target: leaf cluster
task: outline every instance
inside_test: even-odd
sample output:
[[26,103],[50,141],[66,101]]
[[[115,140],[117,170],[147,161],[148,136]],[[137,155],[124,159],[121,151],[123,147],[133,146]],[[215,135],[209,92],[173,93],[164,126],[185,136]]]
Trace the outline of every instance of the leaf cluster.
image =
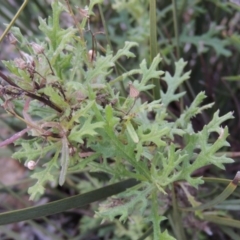
[[[174,239],[165,231],[161,231],[159,227],[160,223],[165,220],[164,214],[172,203],[167,197],[174,183],[183,181],[196,188],[203,183],[202,177],[194,178],[193,173],[202,167],[212,164],[223,169],[225,163],[231,163],[232,159],[225,156],[215,155],[221,148],[230,146],[226,140],[228,133],[228,128],[221,125],[226,121],[232,118],[232,112],[219,117],[219,111],[215,112],[213,119],[199,131],[194,130],[192,119],[206,109],[211,108],[212,104],[202,105],[205,98],[204,92],[200,92],[189,106],[176,118],[168,112],[168,108],[171,103],[178,100],[184,96],[185,92],[178,91],[179,87],[189,78],[190,72],[184,73],[185,62],[181,59],[175,63],[175,72],[172,76],[169,72],[157,70],[162,59],[158,54],[149,65],[144,59],[137,69],[133,69],[116,76],[114,69],[120,59],[129,59],[135,56],[130,49],[137,46],[137,42],[128,42],[115,54],[108,48],[104,54],[93,49],[93,56],[88,50],[86,43],[79,36],[79,29],[75,27],[62,28],[60,24],[60,14],[66,9],[56,1],[52,4],[53,16],[46,20],[40,19],[40,29],[46,37],[46,41],[39,43],[29,43],[21,34],[17,28],[13,28],[13,33],[20,42],[22,51],[19,59],[3,62],[11,73],[7,78],[13,89],[2,88],[4,99],[4,107],[7,112],[20,119],[26,124],[30,140],[19,139],[16,143],[19,147],[12,157],[26,162],[35,161],[39,166],[31,176],[37,182],[29,188],[30,199],[37,199],[43,194],[46,183],[50,181],[56,182],[56,174],[58,178],[59,185],[63,185],[68,175],[69,170],[92,172],[93,171],[103,172],[107,174],[111,182],[116,182],[122,179],[133,178],[139,181],[138,185],[124,192],[115,199],[109,199],[108,203],[102,204],[96,215],[112,221],[117,217],[122,221],[126,221],[136,210],[153,224],[155,238]],[[151,79],[160,77],[166,84],[166,90],[161,90],[161,99],[153,101],[144,101],[144,97],[153,86]],[[119,91],[117,82],[121,81],[126,84],[131,76],[134,80],[129,85],[130,90],[126,96]],[[168,203],[159,211],[159,198],[164,199]],[[133,18],[141,13],[141,9],[134,9]],[[219,135],[216,140],[211,139],[213,134]],[[47,157],[45,163],[41,164],[42,159]],[[115,3],[125,6],[119,1]]]

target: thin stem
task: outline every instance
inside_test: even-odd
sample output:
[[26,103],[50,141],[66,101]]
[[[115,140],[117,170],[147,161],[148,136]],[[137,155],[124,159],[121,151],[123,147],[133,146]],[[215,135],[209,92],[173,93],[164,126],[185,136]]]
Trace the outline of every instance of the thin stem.
[[5,30],[0,38],[0,44],[4,38],[9,31],[12,26],[16,20],[27,4],[28,2],[28,0],[24,0],[23,4],[21,6],[14,17],[13,18],[10,23]]
[[68,8],[68,10],[73,19],[76,26],[77,27],[80,34],[81,39],[84,41],[84,37],[82,29],[80,28],[76,18],[75,17],[74,13],[73,13],[72,9],[68,0],[65,0],[66,4]]
[[[102,23],[104,28],[107,41],[107,42],[110,47],[112,51],[113,49],[110,38],[109,33],[107,27],[107,26],[103,12],[102,8],[100,4],[98,4],[99,11],[102,21]],[[125,96],[127,95],[126,90],[122,81],[120,81],[120,86],[122,95]],[[115,66],[115,70],[117,74],[118,75],[119,75],[119,71],[118,66]]]
[[48,58],[45,54],[44,52],[43,54],[47,61],[51,71],[51,73],[54,77],[55,74],[52,67],[50,62]]
[[177,55],[177,59],[181,58],[180,57],[180,52],[179,37],[178,21],[177,7],[176,4],[176,0],[172,0],[173,8],[173,13],[174,29],[175,35],[176,45]]
[[[172,7],[173,13],[174,28],[175,36],[176,52],[177,60],[179,60],[180,56],[180,50],[179,35],[179,31],[178,20],[179,22],[178,16],[176,2],[176,0],[172,0],[173,8]],[[183,112],[184,106],[183,98],[181,98],[179,104],[180,102],[180,112]],[[183,87],[181,85],[179,88],[181,92],[183,91]]]
[[104,16],[102,8],[100,4],[98,4],[99,12],[101,17],[102,23],[104,28],[107,41],[107,42],[111,49],[113,49],[110,38],[109,33],[108,31],[106,22]]
[[19,88],[17,84],[16,84],[10,79],[0,71],[0,77],[10,85],[15,87]]
[[[150,9],[149,13],[150,23],[150,58],[152,62],[154,58],[158,53],[157,40],[157,27],[156,6],[156,0],[150,0]],[[154,90],[153,88],[153,92],[154,98],[155,100],[160,99],[160,80],[157,78],[153,79],[152,80],[152,81],[155,86]]]
[[23,90],[26,96],[31,97],[33,99],[35,99],[47,105],[52,108],[58,112],[62,112],[62,109],[57,106],[49,100],[42,97],[34,94],[23,89],[16,84],[14,82],[1,72],[0,73],[0,77],[10,85],[19,89]]
[[172,199],[173,215],[173,220],[175,227],[175,232],[178,238],[177,239],[185,240],[188,238],[186,238],[184,230],[182,225],[180,212],[179,212],[178,208],[177,199],[175,192],[174,184],[172,184]]

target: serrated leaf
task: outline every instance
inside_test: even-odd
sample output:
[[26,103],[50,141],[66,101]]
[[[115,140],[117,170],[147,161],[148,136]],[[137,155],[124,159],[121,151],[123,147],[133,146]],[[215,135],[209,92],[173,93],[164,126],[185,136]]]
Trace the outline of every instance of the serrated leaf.
[[136,208],[137,206],[137,212],[138,210],[139,214],[143,214],[148,205],[148,203],[147,198],[152,189],[151,186],[147,186],[146,184],[142,184],[143,190],[141,191],[130,189],[123,194],[118,196],[114,200],[114,198],[110,199],[105,203],[101,204],[97,213],[95,214],[99,217],[111,220],[112,221],[116,216],[120,216],[119,220],[125,222],[128,217]]
[[104,131],[101,131],[101,135],[105,137],[107,139],[109,139],[109,141],[114,147],[116,151],[116,156],[117,156],[129,162],[135,169],[138,175],[141,179],[149,179],[149,173],[146,168],[146,164],[143,162],[137,161],[134,151],[134,143],[132,140],[128,139],[128,144],[124,144],[118,137],[115,133],[115,129],[112,127],[116,124],[112,120],[111,115],[112,117],[112,108],[110,105],[106,107],[106,123],[104,127]]
[[118,50],[117,54],[113,57],[112,56],[112,61],[115,62],[120,58],[120,57],[125,56],[129,58],[130,57],[135,57],[135,56],[131,51],[130,53],[129,49],[135,46],[138,46],[138,43],[134,42],[130,42],[126,41],[124,47],[122,49]]
[[235,118],[233,117],[233,112],[230,112],[220,117],[219,116],[219,110],[215,112],[213,117],[211,121],[207,124],[207,128],[208,132],[219,132],[220,127],[223,122],[227,120]]
[[63,109],[69,108],[69,107],[68,103],[64,100],[64,98],[60,96],[60,94],[57,90],[50,86],[46,86],[43,90],[43,93],[48,96],[49,96],[49,97],[51,101],[52,102],[60,108]]
[[55,51],[56,47],[57,48],[60,43],[61,39],[61,37],[64,37],[64,35],[66,32],[66,30],[61,29],[60,26],[59,20],[61,12],[64,11],[64,6],[58,2],[56,1],[55,0],[52,4],[53,17],[49,17],[48,20],[48,24],[45,22],[47,21],[40,18],[39,19],[39,24],[40,22],[39,29],[50,39],[51,43],[51,45]]
[[222,55],[227,57],[231,56],[231,52],[225,46],[229,45],[229,41],[226,39],[221,39],[217,36],[216,35],[220,33],[221,30],[215,23],[210,26],[209,31],[204,34],[200,36],[193,36],[189,37],[189,35],[187,32],[187,30],[192,28],[185,28],[185,30],[181,36],[180,35],[180,40],[182,43],[186,43],[195,45],[197,49],[199,54],[209,51],[209,47],[213,48],[216,52],[217,56],[218,56]]
[[220,168],[224,169],[224,163],[231,163],[234,161],[233,160],[224,156],[218,157],[220,156],[215,156],[215,153],[220,149],[225,146],[229,145],[226,140],[226,139],[228,135],[228,130],[226,126],[221,136],[212,144],[206,144],[208,143],[209,133],[206,125],[201,132],[199,132],[190,138],[191,140],[184,150],[191,155],[192,155],[195,147],[199,150],[200,148],[200,152],[195,159],[191,164],[187,163],[192,159],[190,157],[187,162],[186,160],[183,166],[184,166],[181,173],[179,177],[179,179],[185,179],[193,186],[197,188],[198,184],[202,184],[204,182],[200,179],[202,178],[197,178],[193,179],[191,176],[191,173],[200,168],[207,165],[212,164],[213,164]]
[[[189,155],[181,153],[181,151],[175,151],[175,147],[173,143],[168,147],[168,151],[166,157],[163,153],[159,152],[158,153],[156,157],[160,160],[160,164],[158,164],[154,167],[154,165],[152,166],[151,171],[152,178],[154,182],[159,189],[161,189],[166,186],[170,183],[176,181],[179,177],[181,173],[181,169],[178,167],[182,165],[181,164],[189,159]],[[159,169],[159,165],[162,167]]]
[[74,122],[78,122],[79,124],[79,118],[81,117],[85,117],[83,118],[89,117],[88,114],[88,113],[93,106],[95,102],[96,101],[89,101],[86,106],[82,106],[81,109],[80,109],[73,113],[73,115],[68,125],[71,126],[72,126]]
[[164,146],[167,144],[160,138],[162,137],[170,132],[170,128],[168,126],[162,127],[161,127],[157,124],[153,124],[146,129],[143,128],[143,126],[140,126],[137,131],[140,141],[141,144],[145,142],[152,142],[156,144],[156,146],[161,147],[159,146]]
[[94,136],[98,134],[95,130],[103,127],[104,126],[104,122],[101,122],[91,123],[92,119],[90,118],[88,118],[81,127],[81,125],[79,125],[75,126],[71,131],[70,135],[68,137],[69,141],[73,141],[81,143],[83,143],[83,137],[87,135],[90,136]]
[[49,151],[56,149],[58,147],[58,143],[51,144],[47,146],[43,147],[37,143],[36,139],[35,142],[33,144],[28,142],[24,141],[21,143],[21,141],[17,143],[22,145],[22,148],[15,152],[12,156],[13,158],[18,159],[26,159],[26,161],[35,160],[42,156],[46,155]]
[[179,61],[175,63],[175,73],[172,77],[167,71],[162,79],[167,83],[168,87],[166,93],[164,93],[161,89],[161,93],[162,103],[167,107],[172,101],[176,101],[185,94],[185,92],[179,93],[176,94],[175,92],[180,85],[189,78],[190,72],[189,72],[182,74],[183,72],[183,70],[187,63],[182,60],[184,59],[180,59]]
[[161,222],[167,219],[166,218],[166,217],[159,214],[158,194],[157,194],[156,190],[153,190],[151,196],[151,213],[150,220],[153,224],[153,239],[156,240],[160,239],[169,240],[176,240],[170,236],[166,230],[162,233],[160,227]]
[[152,84],[147,84],[149,80],[154,78],[158,78],[165,72],[158,70],[156,70],[161,60],[159,53],[153,60],[148,70],[146,60],[143,60],[140,65],[141,75],[142,73],[142,78],[140,82],[139,81],[135,81],[133,82],[133,86],[139,91],[145,91],[154,87],[154,85]]
[[31,178],[37,179],[37,180],[36,184],[32,186],[28,189],[28,193],[30,194],[30,200],[35,200],[39,198],[44,192],[45,189],[44,186],[46,183],[47,182],[55,182],[56,178],[55,173],[56,175],[56,172],[59,167],[58,161],[59,151],[56,151],[55,155],[54,156],[49,162],[44,165],[45,169],[44,170],[40,170],[31,175]]
[[2,62],[6,68],[7,67],[10,72],[23,79],[25,80],[23,81],[17,81],[17,84],[24,89],[27,90],[31,91],[32,89],[32,80],[29,75],[30,74],[25,71],[26,70],[22,70],[17,67],[13,61],[2,61]]
[[[94,68],[87,69],[89,70],[85,72],[85,78],[88,83],[96,82],[100,82],[104,80],[105,80],[105,76],[109,75],[112,70],[110,69],[114,66],[114,62],[112,60],[112,55],[109,55],[105,56],[98,56],[95,62]],[[97,81],[96,79],[97,77]]]
[[177,126],[179,123],[181,127],[184,128],[189,124],[190,119],[194,117],[198,114],[202,112],[204,110],[212,107],[213,105],[213,103],[205,105],[201,107],[200,105],[206,97],[207,96],[203,93],[205,92],[200,92],[196,97],[189,107],[185,109],[183,113],[181,115],[179,119],[178,118],[176,122]]

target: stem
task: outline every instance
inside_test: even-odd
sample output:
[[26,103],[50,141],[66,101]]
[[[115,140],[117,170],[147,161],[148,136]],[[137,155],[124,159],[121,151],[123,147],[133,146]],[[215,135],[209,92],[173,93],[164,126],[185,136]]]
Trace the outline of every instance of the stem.
[[18,88],[19,88],[17,84],[16,84],[5,75],[0,71],[0,77],[10,85],[15,87]]
[[[176,52],[177,60],[179,60],[180,56],[180,48],[179,37],[179,33],[178,20],[179,22],[178,16],[176,2],[176,0],[172,0],[173,8],[173,14],[174,28],[175,36]],[[184,108],[184,104],[183,99],[182,97],[179,102],[180,108],[180,112],[182,113]],[[179,90],[182,92],[184,89],[182,85],[181,87],[180,85]]]
[[[113,49],[110,38],[109,33],[108,31],[106,22],[104,16],[102,8],[100,4],[98,4],[99,12],[101,17],[102,23],[104,28],[107,41],[108,45],[109,45],[111,50],[113,50]],[[121,92],[123,96],[127,96],[126,90],[122,81],[120,81],[120,84]],[[118,67],[120,66],[117,65],[114,67],[117,74],[118,75],[119,75],[119,71],[120,72]]]
[[42,97],[34,94],[34,93],[29,92],[23,89],[16,84],[10,79],[0,71],[0,77],[5,81],[12,86],[13,86],[24,91],[25,95],[32,98],[33,99],[35,99],[47,105],[58,112],[62,112],[62,109],[57,106],[49,100]]
[[176,42],[177,58],[178,60],[180,57],[180,53],[179,38],[178,20],[177,11],[176,0],[172,0],[173,8],[173,13],[174,29]]
[[107,25],[105,20],[102,8],[100,4],[98,4],[99,12],[101,17],[102,23],[104,28],[107,41],[107,42],[111,49],[113,49],[109,35],[108,28],[107,30]]
[[69,0],[65,0],[66,4],[68,8],[68,10],[74,21],[76,27],[77,27],[80,34],[80,36],[82,40],[83,41],[84,41],[84,37],[83,32],[77,21],[77,19],[76,19],[72,9],[70,5]]
[[[157,30],[156,25],[157,27],[156,9],[156,0],[150,0],[150,9],[149,13],[150,23],[150,58],[152,62],[154,58],[158,53],[157,40]],[[153,90],[154,99],[156,100],[160,99],[160,83],[158,78],[154,78],[156,79],[152,79],[152,81],[155,86],[155,87]]]
[[9,31],[12,26],[16,20],[27,4],[28,2],[28,0],[24,0],[23,4],[21,6],[14,17],[13,18],[10,23],[5,30],[0,38],[0,43],[1,43],[3,39]]
[[172,194],[172,199],[173,215],[173,220],[175,227],[175,232],[178,238],[178,239],[185,240],[187,239],[185,235],[185,234],[181,220],[182,218],[178,209],[177,199],[176,196],[175,191],[174,184],[172,184],[172,190],[171,188]]
[[43,54],[47,61],[51,71],[51,73],[54,77],[55,74],[52,67],[50,62],[48,58],[45,54],[44,52]]

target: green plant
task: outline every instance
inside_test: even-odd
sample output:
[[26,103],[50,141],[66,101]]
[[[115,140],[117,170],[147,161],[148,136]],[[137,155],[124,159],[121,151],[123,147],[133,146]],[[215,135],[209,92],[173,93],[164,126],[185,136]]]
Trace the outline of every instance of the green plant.
[[[185,62],[181,59],[175,63],[175,74],[158,70],[161,58],[158,54],[149,65],[143,59],[138,68],[117,75],[113,70],[120,59],[126,59],[135,57],[130,49],[137,46],[137,42],[125,42],[124,47],[115,54],[108,47],[104,55],[94,49],[88,50],[81,31],[87,23],[88,14],[84,16],[80,27],[60,28],[59,17],[65,8],[57,0],[52,4],[53,16],[46,21],[40,18],[40,29],[47,38],[46,42],[30,43],[23,37],[18,28],[13,28],[12,32],[21,47],[20,57],[12,61],[2,61],[11,73],[11,77],[0,72],[0,76],[10,85],[0,87],[2,95],[2,105],[8,113],[26,123],[25,129],[0,144],[4,146],[15,141],[18,150],[13,154],[13,158],[25,161],[25,165],[36,170],[31,177],[37,180],[35,184],[29,188],[30,199],[39,199],[43,193],[46,183],[50,181],[57,182],[62,186],[70,173],[83,172],[87,175],[92,172],[100,172],[107,176],[107,183],[117,183],[121,180],[132,178],[138,181],[129,185],[130,188],[113,198],[108,199],[106,203],[100,205],[96,215],[105,220],[113,221],[117,219],[123,221],[140,214],[142,228],[152,224],[154,239],[174,239],[172,235],[186,239],[181,224],[175,222],[171,232],[160,228],[168,216],[170,221],[172,216],[180,216],[178,207],[187,208],[188,200],[198,222],[208,213],[202,211],[201,206],[190,193],[191,186],[197,188],[204,183],[202,177],[192,177],[193,173],[202,167],[211,164],[223,169],[225,163],[231,163],[232,159],[225,156],[217,156],[218,150],[227,146],[228,127],[220,127],[225,121],[232,118],[232,112],[219,117],[219,111],[215,112],[212,120],[199,131],[194,130],[192,119],[206,109],[212,108],[213,104],[202,105],[206,95],[202,92],[199,93],[189,107],[185,108],[178,118],[168,111],[169,105],[183,97],[185,93],[177,90],[189,78],[190,72],[184,73]],[[145,94],[155,86],[150,81],[161,77],[167,86],[165,91],[160,91],[161,99],[143,101]],[[135,79],[129,85],[128,97],[118,91],[118,81],[128,83],[131,78]],[[185,201],[176,204],[177,199],[181,196],[180,188],[184,193]],[[92,1],[87,13],[91,13],[93,6],[102,1]],[[30,135],[28,139],[20,139],[26,133]],[[215,141],[211,136],[215,134],[219,135]],[[237,179],[231,185],[237,186]],[[104,185],[98,181],[98,186]]]

